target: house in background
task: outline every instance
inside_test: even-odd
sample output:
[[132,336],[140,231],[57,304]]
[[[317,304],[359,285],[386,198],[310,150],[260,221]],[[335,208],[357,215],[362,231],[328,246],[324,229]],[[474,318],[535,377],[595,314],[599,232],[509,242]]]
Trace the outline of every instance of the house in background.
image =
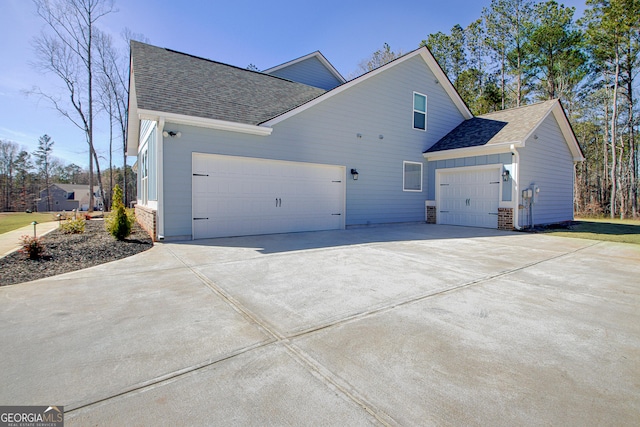
[[425,46],[347,83],[319,51],[260,73],[133,41],[131,47],[128,155],[137,156],[138,182],[137,218],[155,239],[189,239],[334,229],[358,225],[425,221],[433,223],[511,229],[528,225],[572,220],[574,163],[583,157],[560,103],[556,100],[475,118]]
[[[39,212],[56,211],[70,211],[74,209],[81,211],[87,211],[89,207],[90,192],[89,191],[89,185],[69,184],[52,184],[47,188],[40,191],[40,196],[37,200],[37,208]],[[101,209],[103,205],[98,191],[94,191],[94,209]],[[47,198],[50,197],[50,209]]]

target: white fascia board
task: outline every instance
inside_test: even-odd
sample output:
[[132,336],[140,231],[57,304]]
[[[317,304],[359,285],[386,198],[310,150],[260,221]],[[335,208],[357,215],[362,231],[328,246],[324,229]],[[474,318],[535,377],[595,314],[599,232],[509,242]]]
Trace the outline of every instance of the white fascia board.
[[581,162],[585,160],[574,133],[561,105],[558,100],[557,107],[553,109],[553,113],[564,137],[573,156],[574,162]]
[[166,122],[206,128],[227,131],[263,136],[271,135],[273,128],[262,125],[258,126],[227,121],[189,116],[180,114],[154,111],[150,110],[138,109],[138,119],[157,120],[164,118]]
[[566,115],[559,100],[556,100],[552,107],[548,110],[538,123],[531,130],[524,139],[525,142],[531,137],[542,123],[543,123],[552,113],[560,129],[573,157],[573,162],[583,161],[585,160],[583,156],[577,140]]
[[274,67],[262,71],[263,73],[268,74],[272,73],[279,70],[314,57],[316,57],[341,83],[345,83],[346,81],[344,78],[337,70],[324,56],[321,52],[317,51],[296,59],[295,59]]
[[524,146],[524,141],[519,141],[517,142],[511,142],[462,148],[432,152],[423,153],[423,156],[426,160],[431,161],[470,157],[484,155],[499,154],[511,152],[511,146],[520,147]]
[[288,112],[262,123],[264,126],[272,126],[283,121],[336,95],[391,68],[400,64],[417,56],[421,56],[438,81],[449,96],[465,119],[473,118],[473,115],[426,47],[422,47],[393,61],[348,82]]

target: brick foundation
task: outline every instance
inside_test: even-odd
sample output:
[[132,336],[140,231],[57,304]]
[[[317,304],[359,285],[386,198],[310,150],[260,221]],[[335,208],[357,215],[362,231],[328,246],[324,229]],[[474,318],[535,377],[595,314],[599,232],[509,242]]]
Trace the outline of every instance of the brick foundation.
[[510,231],[514,229],[513,218],[513,208],[498,208],[498,229],[503,230],[508,230]]
[[157,211],[140,205],[136,205],[135,210],[136,220],[145,231],[147,231],[154,242],[157,240]]
[[436,207],[434,206],[426,206],[426,223],[431,224],[436,224]]

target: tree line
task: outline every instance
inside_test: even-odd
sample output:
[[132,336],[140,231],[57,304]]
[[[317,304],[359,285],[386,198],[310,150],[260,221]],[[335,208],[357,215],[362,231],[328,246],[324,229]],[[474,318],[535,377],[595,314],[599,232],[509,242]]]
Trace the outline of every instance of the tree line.
[[[45,191],[53,183],[68,184],[89,185],[90,181],[89,171],[73,163],[68,165],[53,155],[53,148],[55,143],[51,137],[45,134],[39,138],[37,147],[33,152],[29,152],[15,142],[6,140],[0,140],[0,210],[5,212],[26,211],[37,211],[37,203],[41,196],[41,190],[49,203],[48,211],[53,211],[55,207]],[[129,195],[125,203],[129,203],[136,198],[136,188],[135,175],[130,166],[108,168],[102,178],[102,184],[103,188],[109,188],[110,182],[122,183],[127,182]],[[113,202],[109,199],[110,191],[104,205],[108,207]]]
[[[640,0],[587,0],[585,15],[576,20],[575,9],[551,0],[539,3],[532,0],[492,0],[476,20],[465,26],[456,23],[448,33],[440,32],[430,34],[419,45],[427,46],[471,110],[476,115],[551,99],[560,99],[587,160],[576,165],[575,211],[580,214],[638,217],[638,145],[637,141],[638,117],[635,95],[638,88],[640,37]],[[360,64],[361,71],[368,71],[399,56],[403,52],[394,52],[386,45]]]

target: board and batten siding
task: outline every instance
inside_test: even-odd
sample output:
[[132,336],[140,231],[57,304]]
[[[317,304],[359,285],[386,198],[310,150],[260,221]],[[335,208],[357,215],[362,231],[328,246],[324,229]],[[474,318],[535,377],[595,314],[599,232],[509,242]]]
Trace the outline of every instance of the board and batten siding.
[[[537,201],[533,206],[533,215],[535,224],[547,224],[573,220],[574,172],[574,165],[573,158],[557,122],[553,114],[549,114],[536,130],[525,142],[525,148],[518,149],[520,156],[520,191],[535,185],[541,189]],[[520,226],[528,226],[528,209],[522,209],[519,218]]]
[[[166,123],[165,128],[182,132],[182,138],[164,138],[164,185],[165,237],[190,237],[192,228],[191,207],[191,165],[192,153],[207,153],[345,166],[347,172],[346,193],[346,225],[362,225],[382,223],[424,221],[424,202],[426,198],[426,165],[422,153],[463,121],[463,117],[420,57],[414,57],[343,91],[275,125],[271,136],[258,136]],[[403,192],[403,161],[423,163],[423,187],[421,192]],[[413,130],[413,91],[427,95],[427,131]],[[359,180],[354,181],[349,172],[353,168],[359,171]]]
[[282,68],[268,74],[282,78],[327,90],[330,90],[343,83],[337,79],[334,74],[327,69],[317,57],[311,57],[307,59]]

